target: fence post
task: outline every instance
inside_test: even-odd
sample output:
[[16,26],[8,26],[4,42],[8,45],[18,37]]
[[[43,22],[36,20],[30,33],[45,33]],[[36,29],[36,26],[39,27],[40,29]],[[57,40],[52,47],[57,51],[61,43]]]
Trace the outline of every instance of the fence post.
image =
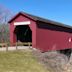
[[16,51],[17,49],[17,41],[16,43]]
[[6,51],[8,51],[8,42],[6,45]]

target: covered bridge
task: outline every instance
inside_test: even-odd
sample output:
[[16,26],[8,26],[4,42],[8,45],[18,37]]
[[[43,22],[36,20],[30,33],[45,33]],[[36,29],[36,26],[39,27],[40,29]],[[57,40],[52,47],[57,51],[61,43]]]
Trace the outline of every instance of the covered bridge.
[[32,47],[40,50],[46,52],[44,51],[56,50],[60,50],[72,48],[72,27],[68,26],[69,25],[64,25],[64,24],[53,21],[46,19],[36,16],[26,13],[22,12],[20,12],[12,18],[9,22],[10,28],[10,43],[12,44],[18,41],[25,42],[32,42]]

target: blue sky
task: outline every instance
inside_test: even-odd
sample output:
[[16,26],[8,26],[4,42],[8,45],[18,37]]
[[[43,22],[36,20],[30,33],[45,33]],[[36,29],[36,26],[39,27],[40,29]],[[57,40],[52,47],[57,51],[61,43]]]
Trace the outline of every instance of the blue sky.
[[18,11],[22,11],[35,15],[49,19],[59,22],[69,25],[71,25],[72,27],[72,0],[0,0],[0,5],[2,5],[8,9],[14,14],[20,12]]

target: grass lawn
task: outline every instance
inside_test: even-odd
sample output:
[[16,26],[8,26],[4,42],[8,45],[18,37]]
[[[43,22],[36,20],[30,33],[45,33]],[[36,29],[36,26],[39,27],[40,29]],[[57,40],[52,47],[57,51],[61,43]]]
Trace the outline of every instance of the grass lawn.
[[49,71],[45,69],[47,68],[44,68],[42,64],[40,64],[32,54],[31,51],[24,50],[26,51],[14,51],[4,52],[0,52],[0,72],[49,72]]

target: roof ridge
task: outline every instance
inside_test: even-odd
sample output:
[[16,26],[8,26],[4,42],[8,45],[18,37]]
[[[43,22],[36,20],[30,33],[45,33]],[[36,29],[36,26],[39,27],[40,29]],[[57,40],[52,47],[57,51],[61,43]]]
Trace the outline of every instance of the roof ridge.
[[[17,13],[16,16],[19,14],[22,14],[27,16],[32,19],[36,21],[41,21],[46,23],[50,23],[54,25],[63,26],[61,27],[71,28],[72,30],[72,26],[71,26],[58,22],[48,19],[34,15],[21,11],[22,12]],[[15,19],[15,15],[9,22],[10,23],[13,19],[14,17]]]

